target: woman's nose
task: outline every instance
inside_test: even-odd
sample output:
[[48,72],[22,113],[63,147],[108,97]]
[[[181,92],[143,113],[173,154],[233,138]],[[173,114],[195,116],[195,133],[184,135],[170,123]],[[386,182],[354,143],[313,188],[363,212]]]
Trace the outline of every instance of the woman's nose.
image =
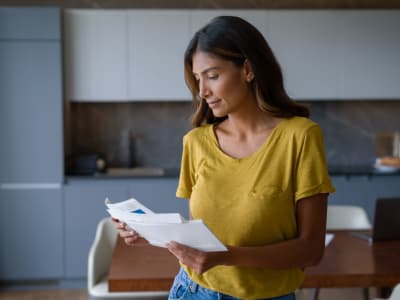
[[202,99],[207,98],[205,97],[209,96],[209,90],[205,84],[200,81],[199,84],[199,97]]

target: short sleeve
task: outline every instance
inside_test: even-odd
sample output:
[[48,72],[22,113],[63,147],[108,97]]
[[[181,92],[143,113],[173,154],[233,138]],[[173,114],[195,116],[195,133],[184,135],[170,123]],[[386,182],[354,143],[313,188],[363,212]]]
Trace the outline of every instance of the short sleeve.
[[323,138],[322,132],[319,126],[316,125],[309,128],[305,134],[300,149],[295,170],[295,201],[321,193],[331,193],[335,191],[328,174]]
[[193,164],[191,159],[191,155],[190,146],[188,141],[187,136],[184,136],[183,141],[183,148],[182,153],[180,173],[178,185],[176,195],[179,198],[184,198],[189,199],[191,195],[192,187],[194,185]]

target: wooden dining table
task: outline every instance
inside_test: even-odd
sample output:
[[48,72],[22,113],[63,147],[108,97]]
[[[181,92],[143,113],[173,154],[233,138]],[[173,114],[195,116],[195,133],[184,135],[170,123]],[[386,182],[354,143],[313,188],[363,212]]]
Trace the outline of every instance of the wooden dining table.
[[[343,231],[336,231],[332,241],[327,245],[322,259],[318,265],[305,269],[305,278],[302,288],[331,288],[354,287],[375,287],[379,288],[392,287],[400,282],[400,241],[392,241],[372,243],[355,236],[351,232]],[[112,257],[108,277],[109,291],[168,291],[172,285],[174,277],[179,269],[179,265],[175,257],[164,248],[155,247],[143,242],[133,246],[126,246],[122,239],[118,238]]]

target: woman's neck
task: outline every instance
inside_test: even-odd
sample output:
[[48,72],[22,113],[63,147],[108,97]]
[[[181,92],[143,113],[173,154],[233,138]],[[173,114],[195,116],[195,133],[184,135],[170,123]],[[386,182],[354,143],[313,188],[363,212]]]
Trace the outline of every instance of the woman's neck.
[[271,130],[279,123],[280,119],[274,117],[271,113],[262,111],[258,108],[245,113],[245,112],[236,113],[228,115],[228,117],[223,123],[225,130],[229,131],[233,134],[240,136],[244,136],[248,135],[257,134],[267,131]]

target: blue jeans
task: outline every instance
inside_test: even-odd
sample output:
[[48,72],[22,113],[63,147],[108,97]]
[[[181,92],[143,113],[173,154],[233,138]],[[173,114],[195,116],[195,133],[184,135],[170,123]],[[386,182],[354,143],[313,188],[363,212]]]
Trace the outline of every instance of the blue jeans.
[[[205,288],[192,281],[186,272],[181,268],[179,272],[176,276],[168,298],[170,300],[239,300],[239,298],[234,297]],[[265,299],[266,300],[295,300],[295,294],[291,293],[286,295]]]

